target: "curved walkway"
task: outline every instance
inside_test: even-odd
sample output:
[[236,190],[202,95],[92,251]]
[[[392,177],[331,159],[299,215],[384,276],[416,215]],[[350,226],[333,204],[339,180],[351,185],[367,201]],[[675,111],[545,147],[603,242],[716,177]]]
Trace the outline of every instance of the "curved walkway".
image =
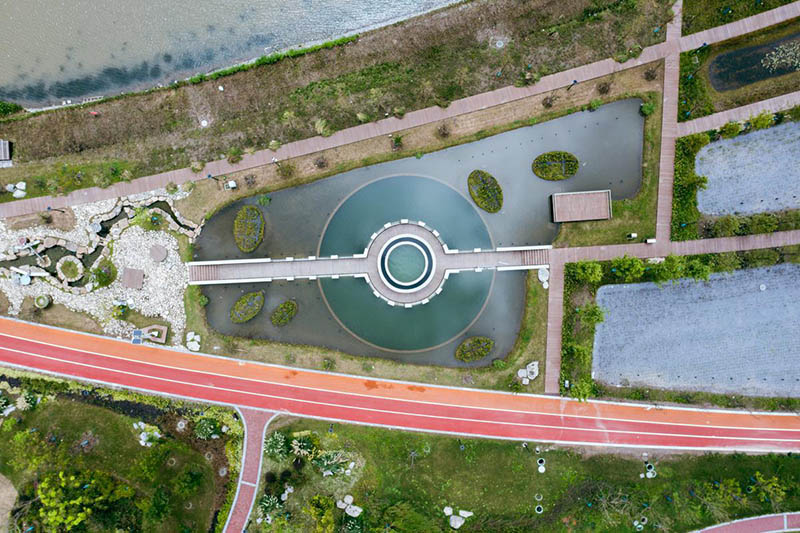
[[783,513],[747,518],[708,527],[696,532],[711,533],[767,533],[789,531],[800,531],[800,512],[793,512],[789,513]]

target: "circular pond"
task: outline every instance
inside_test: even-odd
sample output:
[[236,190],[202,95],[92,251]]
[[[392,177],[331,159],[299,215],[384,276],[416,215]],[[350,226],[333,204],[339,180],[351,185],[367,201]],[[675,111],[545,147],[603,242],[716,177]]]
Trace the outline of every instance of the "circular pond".
[[[405,219],[424,222],[438,231],[442,240],[452,249],[491,248],[492,240],[482,218],[468,200],[452,188],[434,179],[417,176],[394,176],[369,183],[357,190],[343,201],[333,213],[323,233],[318,252],[318,256],[362,254],[372,236],[387,223]],[[393,351],[412,351],[425,350],[447,342],[461,333],[480,315],[492,286],[493,272],[486,271],[481,273],[465,272],[448,278],[441,293],[427,303],[409,308],[388,305],[384,300],[375,296],[365,280],[351,278],[323,279],[319,282],[326,302],[339,323],[354,336],[376,347]],[[383,250],[381,264],[387,279],[401,289],[425,282],[432,267],[432,259],[424,242],[415,242],[414,238],[404,237],[392,241]]]

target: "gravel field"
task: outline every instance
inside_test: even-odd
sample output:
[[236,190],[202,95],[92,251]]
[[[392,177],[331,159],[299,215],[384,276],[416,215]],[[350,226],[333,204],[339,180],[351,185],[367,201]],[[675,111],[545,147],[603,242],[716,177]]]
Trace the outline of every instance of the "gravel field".
[[800,122],[789,122],[774,127],[710,143],[701,149],[696,158],[696,173],[708,177],[707,188],[698,191],[698,210],[707,215],[744,214],[800,208]]
[[800,264],[782,264],[772,267],[737,271],[732,274],[714,274],[707,283],[686,280],[660,288],[652,283],[605,285],[598,290],[597,302],[606,312],[606,319],[596,327],[593,355],[593,376],[600,382],[618,386],[636,386],[758,396],[800,396],[800,293]]

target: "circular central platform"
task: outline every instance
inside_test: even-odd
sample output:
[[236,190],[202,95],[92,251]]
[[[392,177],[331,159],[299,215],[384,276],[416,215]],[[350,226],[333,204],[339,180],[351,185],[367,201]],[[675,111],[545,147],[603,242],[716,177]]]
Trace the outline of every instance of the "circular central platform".
[[406,307],[428,302],[430,298],[440,291],[445,278],[445,272],[437,270],[446,249],[436,232],[426,227],[424,222],[414,223],[404,220],[398,223],[387,223],[380,232],[373,234],[366,251],[368,268],[366,278],[376,296],[384,299],[391,305],[400,305]]

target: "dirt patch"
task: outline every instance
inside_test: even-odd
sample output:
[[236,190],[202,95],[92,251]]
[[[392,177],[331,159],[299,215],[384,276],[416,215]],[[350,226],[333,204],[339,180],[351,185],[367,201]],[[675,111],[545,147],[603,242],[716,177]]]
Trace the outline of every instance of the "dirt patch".
[[82,453],[86,454],[91,452],[99,443],[99,438],[90,431],[85,431],[81,436],[75,444],[73,445],[72,450],[74,454]]
[[9,309],[10,303],[7,297],[4,292],[0,291],[0,314],[7,314]]
[[91,333],[99,334],[103,333],[102,327],[92,318],[87,314],[74,311],[61,304],[52,304],[47,309],[41,310],[35,307],[32,298],[29,297],[24,299],[19,314],[19,318],[23,320]]
[[8,229],[14,230],[18,230],[42,226],[47,226],[48,229],[68,231],[74,228],[76,223],[76,218],[71,208],[65,208],[46,212],[38,213],[6,218],[4,222]]
[[17,492],[11,481],[0,474],[0,533],[4,533],[8,532],[10,518],[10,514],[17,500]]

